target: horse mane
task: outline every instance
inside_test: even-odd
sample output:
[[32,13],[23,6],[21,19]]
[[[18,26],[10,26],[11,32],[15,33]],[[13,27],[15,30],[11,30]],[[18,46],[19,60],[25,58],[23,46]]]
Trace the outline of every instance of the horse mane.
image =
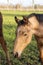
[[43,22],[43,14],[39,14],[33,13],[29,15],[28,18],[35,16],[36,16],[36,17],[39,22],[39,23]]

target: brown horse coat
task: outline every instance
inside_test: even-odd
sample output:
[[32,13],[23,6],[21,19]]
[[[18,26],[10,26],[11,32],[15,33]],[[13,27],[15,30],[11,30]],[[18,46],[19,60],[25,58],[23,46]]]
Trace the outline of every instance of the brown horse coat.
[[40,57],[42,65],[43,65],[43,14],[37,14],[33,13],[28,16],[24,16],[22,20],[20,20],[16,17],[15,16],[15,21],[16,21],[18,25],[16,33],[16,37],[14,47],[14,55],[18,57],[22,56],[21,55],[21,54],[27,45],[31,42],[32,37],[33,33],[35,37],[37,42],[40,54]]
[[11,65],[10,58],[6,45],[6,43],[3,36],[2,24],[3,22],[2,13],[0,11],[0,43],[6,55],[7,60],[9,65]]

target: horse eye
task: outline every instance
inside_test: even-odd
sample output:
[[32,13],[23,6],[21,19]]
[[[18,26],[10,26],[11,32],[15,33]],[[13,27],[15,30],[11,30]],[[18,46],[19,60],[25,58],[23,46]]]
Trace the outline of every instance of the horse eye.
[[27,34],[24,34],[24,36],[27,36]]

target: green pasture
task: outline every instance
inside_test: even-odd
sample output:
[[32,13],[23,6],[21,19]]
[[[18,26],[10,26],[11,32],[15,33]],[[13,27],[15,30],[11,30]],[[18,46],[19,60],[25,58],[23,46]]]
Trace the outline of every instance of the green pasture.
[[[14,58],[13,52],[13,48],[16,35],[15,33],[17,26],[16,21],[15,23],[14,16],[17,15],[29,15],[31,13],[32,13],[32,12],[20,11],[8,10],[9,11],[5,10],[3,11],[0,11],[1,12],[2,12],[3,20],[3,34],[6,41],[7,47],[10,54],[11,62],[13,65],[30,65],[28,64],[35,65],[41,65],[39,57],[39,52],[37,47],[37,43],[34,37],[34,35],[30,44],[31,45],[26,46],[28,47],[23,51],[21,58],[21,60],[19,60],[16,58]],[[5,63],[7,63],[5,55],[5,53],[4,53],[2,48],[0,44],[0,65],[8,65]],[[33,13],[39,13],[42,14],[43,12],[37,12],[39,11],[35,12],[37,11],[34,12]],[[21,16],[17,17],[21,19],[22,17]]]

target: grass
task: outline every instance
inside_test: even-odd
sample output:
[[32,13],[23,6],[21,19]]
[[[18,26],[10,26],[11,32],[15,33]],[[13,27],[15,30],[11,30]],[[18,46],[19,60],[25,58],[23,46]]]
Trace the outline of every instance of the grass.
[[[35,65],[41,65],[39,58],[39,52],[37,46],[37,42],[36,42],[34,37],[33,37],[31,42],[30,45],[29,44],[23,52],[21,58],[21,60],[17,60],[19,59],[15,58],[14,59],[13,52],[14,41],[16,36],[15,33],[17,26],[17,25],[14,19],[14,14],[17,15],[26,15],[31,13],[33,12],[28,12],[22,11],[24,12],[20,11],[16,11],[12,10],[14,11],[10,10],[12,11],[7,10],[9,11],[5,10],[3,11],[1,11],[3,15],[3,34],[6,41],[7,47],[9,51],[12,64],[15,65],[28,65],[26,64],[30,65],[28,64]],[[0,59],[0,65],[6,65],[6,61],[7,63],[6,59],[5,54],[0,44],[0,57],[1,61]],[[43,13],[43,12],[34,12],[37,13]],[[7,15],[8,14],[13,14],[13,16],[11,15]],[[20,18],[20,17],[19,16],[19,18]],[[22,17],[21,16],[21,18],[22,18]],[[6,15],[5,15],[5,14],[6,14]]]

